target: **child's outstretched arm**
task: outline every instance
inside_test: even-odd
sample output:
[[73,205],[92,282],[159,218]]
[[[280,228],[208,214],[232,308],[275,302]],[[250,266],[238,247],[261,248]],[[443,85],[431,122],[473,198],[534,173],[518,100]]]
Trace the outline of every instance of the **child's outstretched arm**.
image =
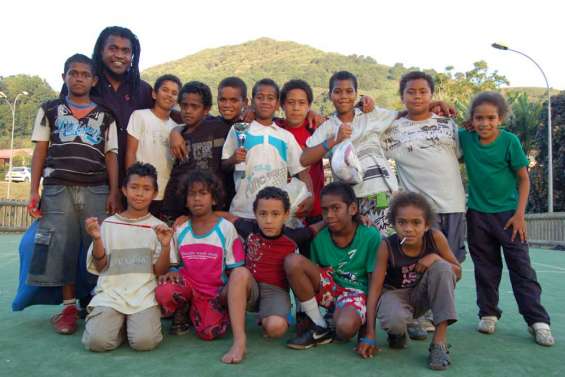
[[97,217],[90,217],[85,220],[85,228],[87,233],[91,236],[92,240],[92,256],[95,268],[98,272],[102,272],[106,268],[107,264],[107,257],[103,243],[101,238],[101,234],[100,225]]
[[136,155],[139,144],[139,143],[138,139],[133,136],[129,134],[127,136],[127,144],[125,160],[125,168],[126,170],[132,165],[136,162]]
[[40,181],[48,151],[49,145],[49,141],[36,141],[32,158],[31,177],[30,197],[27,208],[30,215],[35,218],[41,217],[39,210],[40,195],[39,192]]
[[311,147],[307,147],[304,149],[300,158],[300,163],[304,166],[309,166],[314,164],[321,160],[333,147],[351,136],[352,132],[352,126],[347,124],[342,124],[339,128],[337,136],[333,135],[329,136],[326,140],[319,144]]
[[314,201],[313,192],[313,186],[310,174],[309,173],[309,169],[305,169],[297,174],[298,179],[300,179],[306,186],[308,190],[312,194],[299,204],[295,214],[297,218],[302,218],[306,216],[311,210],[313,206]]
[[106,210],[108,214],[113,214],[121,210],[120,193],[118,181],[118,158],[116,153],[110,151],[105,154],[105,162],[108,175],[110,193],[109,194],[106,205]]
[[517,171],[519,196],[517,209],[512,217],[508,221],[505,226],[505,230],[512,226],[512,234],[511,239],[513,242],[517,234],[519,235],[521,242],[526,242],[527,238],[527,233],[525,219],[525,212],[530,189],[530,181],[527,169],[526,167],[522,167]]
[[233,224],[239,219],[239,217],[230,213],[226,211],[214,211],[214,214],[225,219]]
[[372,274],[369,286],[369,292],[367,302],[367,308],[366,331],[365,337],[360,339],[356,348],[356,352],[363,358],[371,358],[378,350],[376,343],[376,332],[375,325],[377,313],[377,304],[382,292],[385,277],[387,270],[387,264],[389,256],[389,252],[387,242],[381,242],[378,251],[375,269]]
[[187,146],[186,148],[186,143],[182,135],[183,126],[177,126],[170,132],[169,137],[169,147],[172,155],[176,158],[180,160],[185,159],[188,155]]
[[454,273],[458,282],[461,278],[462,271],[460,265],[450,248],[446,237],[441,231],[437,230],[433,230],[433,235],[434,241],[438,248],[439,255],[434,253],[430,254],[419,260],[415,270],[418,272],[423,272],[433,264],[437,259],[442,259],[449,263],[452,267]]
[[154,272],[156,276],[162,275],[168,272],[170,265],[171,242],[173,235],[173,230],[164,224],[159,224],[154,229],[161,246],[161,253],[158,258],[154,265]]

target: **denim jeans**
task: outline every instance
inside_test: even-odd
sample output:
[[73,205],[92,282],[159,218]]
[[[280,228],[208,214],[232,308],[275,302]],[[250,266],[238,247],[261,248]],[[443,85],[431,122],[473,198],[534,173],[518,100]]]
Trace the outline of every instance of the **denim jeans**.
[[[28,285],[47,286],[62,286],[76,282],[77,272],[80,268],[79,257],[81,248],[88,248],[91,243],[91,238],[85,231],[85,219],[89,217],[97,217],[101,223],[107,216],[106,211],[106,202],[109,192],[108,185],[90,186],[78,186],[46,185],[42,191],[41,208],[42,215],[35,238],[35,244],[27,281]],[[89,280],[96,281],[95,275],[90,275]]]

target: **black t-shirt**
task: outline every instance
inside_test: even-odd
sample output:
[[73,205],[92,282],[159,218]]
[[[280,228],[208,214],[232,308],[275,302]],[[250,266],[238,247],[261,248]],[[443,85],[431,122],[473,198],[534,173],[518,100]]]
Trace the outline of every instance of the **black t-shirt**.
[[431,253],[438,253],[438,248],[433,237],[433,230],[430,229],[424,233],[422,250],[419,255],[413,257],[409,256],[404,253],[400,244],[400,239],[396,233],[384,240],[388,244],[389,256],[387,266],[387,273],[384,282],[384,286],[388,288],[395,289],[413,288],[418,282],[422,275],[415,270],[416,265],[420,259]]
[[121,85],[115,90],[103,75],[91,92],[91,97],[93,101],[106,107],[112,112],[116,120],[119,150],[118,153],[118,162],[120,182],[125,175],[125,159],[127,143],[127,128],[131,114],[136,110],[152,108],[154,103],[152,96],[152,87],[146,82],[141,80],[137,87],[133,88],[127,77]]
[[199,124],[191,133],[185,125],[181,133],[186,143],[188,157],[182,160],[176,159],[173,166],[165,193],[163,209],[168,217],[175,218],[186,213],[185,203],[186,199],[182,197],[183,193],[178,192],[181,185],[187,174],[196,169],[208,171],[217,176],[221,180],[224,191],[224,202],[217,205],[218,209],[227,210],[234,195],[233,178],[231,173],[223,171],[221,164],[222,149],[231,126],[221,118],[208,117]]

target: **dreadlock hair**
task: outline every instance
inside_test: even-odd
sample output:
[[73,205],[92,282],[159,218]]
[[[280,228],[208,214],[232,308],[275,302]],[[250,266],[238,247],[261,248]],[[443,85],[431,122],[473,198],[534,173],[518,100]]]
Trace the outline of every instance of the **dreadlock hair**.
[[128,72],[128,85],[130,85],[130,89],[135,89],[138,87],[141,80],[140,76],[139,65],[140,51],[141,53],[140,43],[136,35],[128,28],[117,26],[111,26],[105,28],[100,34],[95,44],[92,56],[96,72],[99,77],[103,77],[104,65],[102,58],[102,51],[109,36],[115,36],[127,39],[129,40],[132,46],[132,61],[131,66]]

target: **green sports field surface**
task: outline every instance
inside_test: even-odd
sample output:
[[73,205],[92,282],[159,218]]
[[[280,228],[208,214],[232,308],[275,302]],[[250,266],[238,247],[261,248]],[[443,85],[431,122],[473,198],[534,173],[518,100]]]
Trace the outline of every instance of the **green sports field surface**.
[[[191,334],[179,337],[166,336],[163,342],[156,350],[149,352],[135,352],[125,345],[110,353],[98,354],[85,351],[80,341],[83,325],[73,336],[63,336],[53,333],[49,323],[50,316],[61,309],[54,306],[32,306],[21,312],[11,312],[11,303],[16,292],[19,264],[18,251],[19,235],[0,235],[0,376],[12,377],[27,376],[95,376],[99,377],[160,376],[309,376],[343,376],[347,377],[366,376],[430,376],[435,375],[480,377],[501,376],[565,376],[565,252],[532,249],[530,253],[543,289],[542,301],[552,318],[552,330],[558,344],[551,348],[544,348],[534,343],[516,306],[506,272],[500,290],[503,316],[494,335],[479,334],[475,329],[477,322],[472,261],[467,260],[463,267],[463,278],[456,290],[459,321],[449,328],[449,341],[451,345],[452,365],[447,372],[435,372],[427,369],[426,362],[428,341],[412,342],[406,350],[391,350],[386,347],[386,335],[381,331],[378,341],[383,351],[373,359],[362,360],[352,352],[354,343],[335,343],[304,351],[289,350],[285,346],[286,339],[274,340],[264,339],[250,316],[248,322],[248,355],[241,365],[224,365],[218,360],[231,344],[231,334],[222,339],[210,342],[201,341]],[[164,331],[168,330],[169,323],[164,322]]]

